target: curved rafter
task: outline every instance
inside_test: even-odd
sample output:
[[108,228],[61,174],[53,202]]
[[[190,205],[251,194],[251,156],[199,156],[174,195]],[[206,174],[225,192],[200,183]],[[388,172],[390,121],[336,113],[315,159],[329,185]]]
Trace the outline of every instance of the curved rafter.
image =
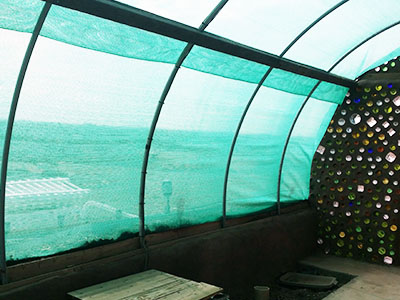
[[[238,136],[245,118],[250,107],[255,97],[263,84],[273,69],[274,68],[270,67],[260,81],[257,86],[255,90],[249,100],[246,106],[239,122],[233,139],[228,157],[227,165],[225,173],[224,183],[223,200],[223,206],[222,227],[224,227],[226,222],[226,211],[227,191],[227,187],[229,176],[230,167],[234,149],[237,141]],[[303,36],[313,27],[328,15],[344,4],[350,0],[343,0],[328,10],[306,28],[283,50],[279,57],[283,57],[296,42]],[[279,197],[278,199],[277,205],[278,213],[280,213],[280,208]]]
[[[0,274],[2,283],[7,283],[7,277],[5,239],[5,230],[4,226],[5,216],[5,193],[7,177],[7,173],[10,145],[17,106],[28,65],[37,39],[52,4],[51,0],[45,0],[46,2],[41,12],[34,29],[23,60],[18,77],[11,104],[8,118],[4,144],[1,171],[0,184],[1,188],[0,201]],[[140,220],[140,236],[142,244],[145,248],[144,197],[146,172],[151,145],[156,126],[166,97],[171,87],[175,77],[180,67],[194,45],[189,43],[185,48],[179,58],[167,82],[162,94],[155,113],[148,137],[145,152],[145,159],[143,160],[141,184],[140,187],[140,210],[139,214],[143,217]],[[224,209],[223,224],[225,224],[226,216],[226,194],[229,171],[232,156],[239,132],[248,110],[257,93],[273,69],[271,66],[265,74],[257,86],[247,105],[240,121],[232,144],[227,166],[225,177],[224,190]],[[280,187],[282,170],[286,152],[291,136],[297,121],[301,114],[307,102],[322,81],[320,79],[305,99],[296,116],[293,122],[286,140],[281,159],[279,172],[278,193],[278,213],[280,206]],[[377,32],[350,50],[335,63],[329,70],[329,73],[349,55],[365,43],[381,33],[395,26],[400,24],[399,21]],[[339,3],[316,20],[293,40],[291,44],[281,53],[280,58],[311,28],[332,11],[348,1],[348,0]],[[200,26],[199,29],[202,32],[228,0],[222,0],[213,11]],[[214,38],[206,36],[211,40]],[[287,61],[282,60],[283,62],[288,63]]]
[[41,11],[34,29],[23,60],[18,77],[10,107],[5,136],[3,151],[0,180],[0,262],[1,280],[2,284],[7,283],[6,254],[5,243],[5,200],[6,186],[8,162],[11,139],[18,101],[27,69],[33,50],[42,27],[52,4],[46,2]]
[[[283,165],[286,152],[292,133],[297,122],[304,108],[308,101],[319,85],[320,85],[321,81],[318,81],[317,83],[310,92],[303,102],[293,122],[286,140],[282,154],[280,163],[278,179],[278,192],[277,190],[278,199],[280,199],[281,180],[282,174]],[[400,24],[400,20],[382,29],[365,39],[361,42],[355,46],[342,56],[327,72],[330,72],[336,67],[347,57],[356,50],[370,40],[382,33]]]
[[[149,156],[153,138],[160,115],[166,98],[168,94],[179,69],[187,56],[195,44],[189,43],[185,47],[177,61],[173,70],[165,86],[159,101],[150,127],[146,145],[145,150],[142,166],[140,186],[139,203],[139,221],[140,219],[139,235],[142,248],[146,248],[145,237],[145,212],[144,208],[145,202],[145,187],[147,171]],[[218,4],[210,14],[206,18],[199,27],[200,32],[205,30],[205,29],[211,22],[228,1],[229,0],[221,0]]]
[[288,59],[227,39],[166,18],[161,17],[115,1],[107,0],[42,0],[44,1],[51,2],[59,6],[71,9],[133,27],[192,44],[222,53],[286,71],[300,75],[328,82],[346,87],[351,87],[355,85],[354,81],[348,78],[329,73],[324,70]]

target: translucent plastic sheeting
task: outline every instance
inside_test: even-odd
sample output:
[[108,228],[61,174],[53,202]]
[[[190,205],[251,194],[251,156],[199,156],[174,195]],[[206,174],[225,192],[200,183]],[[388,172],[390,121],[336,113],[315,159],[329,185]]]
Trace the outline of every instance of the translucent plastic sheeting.
[[207,31],[262,50],[279,55],[291,42],[299,34],[315,20],[340,1],[334,0],[310,0],[306,1],[286,0],[271,0],[267,1],[253,0],[249,0],[245,2],[238,0],[229,0],[217,17],[208,27]]
[[[8,260],[50,255],[102,239],[115,239],[125,232],[136,233],[140,224],[137,216],[140,178],[144,148],[155,109],[171,71],[186,43],[53,5],[46,20],[28,68],[19,103],[11,145],[6,198],[6,251]],[[232,139],[242,113],[255,88],[267,70],[266,66],[195,46],[186,59],[173,84],[160,117],[150,154],[146,191],[146,228],[154,231],[217,220],[221,217],[224,176]],[[317,80],[279,70],[273,70],[261,89],[240,133],[233,159],[228,191],[228,215],[233,216],[261,210],[275,205],[280,154],[294,115]],[[304,118],[306,134],[295,134],[294,145],[301,140],[306,158],[292,157],[283,182],[290,192],[295,184],[296,191],[290,194],[291,200],[302,200],[308,191],[309,165],[321,134],[314,130],[320,126],[323,134],[330,109],[342,101],[346,89],[332,84],[323,83],[313,96],[324,101],[312,100],[315,106],[308,109]],[[16,78],[29,37],[27,33],[2,30],[5,39],[0,41],[2,73],[0,77],[0,96],[5,99],[0,106],[0,116],[3,120],[3,131]],[[17,0],[0,4],[0,27],[31,32],[44,2]],[[313,2],[312,13],[323,9],[321,5]],[[303,29],[296,23],[297,33]],[[278,5],[273,0],[267,5]]]
[[316,25],[293,46],[284,57],[319,68],[327,70],[348,51],[366,38],[387,26],[397,21],[400,13],[400,2],[393,0],[351,0],[337,9],[322,20]]
[[167,0],[169,1],[161,0],[119,0],[118,2],[124,3],[137,8],[150,12],[169,19],[195,27],[198,27],[202,22],[208,15],[217,5],[221,1],[217,0],[205,0],[199,1],[177,0]]
[[308,199],[309,195],[309,185],[312,159],[317,148],[336,109],[337,105],[332,103],[323,102],[310,97],[304,108],[294,128],[288,145],[282,170],[281,187],[281,202],[301,200]]
[[378,35],[360,47],[341,62],[332,72],[350,78],[355,78],[372,68],[374,68],[395,57],[400,55],[400,49],[399,44],[395,42],[396,38],[400,35],[400,25],[398,25]]
[[[267,209],[276,205],[277,197],[277,189],[279,166],[281,154],[292,122],[301,104],[304,97],[279,91],[265,87],[261,87],[250,108],[241,129],[232,158],[228,184],[227,203],[227,216],[233,216],[244,215],[250,213]],[[297,188],[301,189],[308,188],[304,185]]]
[[0,162],[3,154],[3,148],[7,121],[11,102],[20,69],[29,41],[31,34],[12,31],[8,30],[0,29],[0,108]]
[[[183,64],[185,67],[224,77],[248,82],[258,84],[268,69],[269,67],[246,60],[221,53],[198,46],[194,46],[191,52]],[[264,83],[265,86],[299,95],[308,95],[309,91],[314,87],[318,80],[277,69],[273,69],[268,78]],[[315,97],[320,100],[337,103],[341,103],[343,91],[347,91],[347,88],[324,82],[323,87],[316,93]]]
[[[53,5],[46,20],[46,25],[39,34],[49,38],[85,48],[137,59],[170,63],[176,62],[186,43],[106,20],[101,19],[85,14]],[[196,70],[224,77],[257,84],[269,67],[200,47],[194,47],[189,56],[184,62],[184,66]],[[306,96],[308,87],[315,85],[316,80],[310,78],[279,70],[274,70],[267,82],[268,87]],[[322,94],[316,94],[315,97],[321,100],[333,102],[337,101],[336,93],[344,88],[333,84],[326,84],[326,91]],[[18,0],[15,4],[27,3],[23,0]],[[26,8],[29,12],[29,6],[25,4]]]
[[222,201],[224,178],[227,159],[235,130],[245,106],[256,86],[251,84],[207,74],[182,68],[178,73],[162,111],[155,134],[150,154],[146,186],[146,228],[155,231],[171,228],[214,221],[222,217]]
[[32,32],[35,26],[40,13],[44,5],[43,1],[14,0],[13,0],[2,0],[0,3],[0,28],[9,29],[25,32]]
[[[24,83],[17,112],[10,152],[6,204],[6,251],[8,260],[48,255],[82,246],[86,243],[102,239],[115,239],[125,232],[134,233],[138,231],[138,199],[141,167],[148,130],[160,95],[172,69],[172,65],[124,58],[80,48],[40,37],[35,48]],[[9,48],[9,53],[18,52]]]

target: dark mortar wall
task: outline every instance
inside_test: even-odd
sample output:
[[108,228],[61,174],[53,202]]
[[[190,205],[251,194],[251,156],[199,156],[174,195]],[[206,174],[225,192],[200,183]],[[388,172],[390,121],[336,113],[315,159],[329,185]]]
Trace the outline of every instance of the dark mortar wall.
[[318,211],[319,224],[317,241],[323,251],[340,256],[351,257],[372,262],[400,265],[399,251],[400,243],[400,184],[399,180],[400,162],[400,59],[396,58],[359,77],[358,86],[351,89],[334,115],[313,159],[311,187],[311,201]]
[[[193,280],[206,282],[222,287],[230,294],[233,299],[250,299],[246,295],[251,292],[253,285],[266,284],[272,281],[279,274],[294,268],[298,260],[312,253],[315,249],[316,231],[317,222],[315,212],[311,209],[307,208],[288,214],[269,218],[208,233],[164,243],[150,248],[150,254],[149,267],[167,272]],[[65,294],[70,291],[102,282],[142,271],[144,260],[144,256],[141,250],[134,253],[128,253],[96,262],[69,268],[52,277],[25,288],[20,288],[6,294],[0,292],[0,299],[65,299]]]

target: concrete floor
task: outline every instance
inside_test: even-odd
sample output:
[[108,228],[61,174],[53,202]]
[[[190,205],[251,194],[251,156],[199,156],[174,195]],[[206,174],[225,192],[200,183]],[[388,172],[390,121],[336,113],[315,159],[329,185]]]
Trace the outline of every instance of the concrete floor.
[[323,299],[325,300],[400,300],[400,267],[372,264],[351,259],[337,257],[324,255],[315,255],[302,260],[301,263],[333,271],[356,275],[357,277],[328,296]]

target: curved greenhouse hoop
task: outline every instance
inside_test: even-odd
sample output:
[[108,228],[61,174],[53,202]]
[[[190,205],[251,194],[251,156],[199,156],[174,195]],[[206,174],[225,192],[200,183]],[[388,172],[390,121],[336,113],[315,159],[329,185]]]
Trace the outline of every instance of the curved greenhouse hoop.
[[[226,221],[227,188],[229,176],[230,167],[233,154],[237,140],[239,134],[243,123],[249,109],[255,97],[263,84],[274,68],[270,67],[261,79],[249,100],[242,114],[241,118],[239,122],[233,139],[228,157],[224,181],[223,200],[223,204],[222,225],[224,228]],[[331,13],[344,4],[350,0],[345,0],[340,2],[328,10],[324,13],[306,28],[283,50],[279,57],[283,57],[295,43],[319,22]],[[277,209],[279,215],[280,212],[280,203],[278,198],[277,205]]]
[[6,188],[7,172],[9,155],[10,145],[16,112],[23,83],[30,59],[41,29],[47,16],[52,4],[48,2],[46,2],[42,9],[35,26],[22,63],[19,73],[10,107],[7,124],[3,149],[0,183],[0,257],[0,267],[2,284],[7,283],[6,255],[5,242],[5,200]]

